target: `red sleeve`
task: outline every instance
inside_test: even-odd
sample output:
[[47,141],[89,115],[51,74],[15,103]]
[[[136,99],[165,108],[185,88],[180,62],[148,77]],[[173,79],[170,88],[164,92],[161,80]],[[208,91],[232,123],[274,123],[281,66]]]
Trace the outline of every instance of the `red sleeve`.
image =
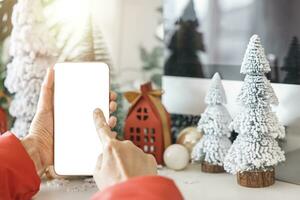
[[144,177],[137,177],[110,187],[106,189],[101,192],[99,192],[92,197],[92,200],[120,200],[118,199],[127,200],[133,200],[131,199],[140,200],[182,200],[183,197],[173,181],[170,179],[159,176],[146,176]]
[[7,200],[28,200],[39,191],[40,181],[39,176],[38,176],[33,162],[23,147],[23,146],[16,136],[8,132],[1,136],[0,137],[0,199]]

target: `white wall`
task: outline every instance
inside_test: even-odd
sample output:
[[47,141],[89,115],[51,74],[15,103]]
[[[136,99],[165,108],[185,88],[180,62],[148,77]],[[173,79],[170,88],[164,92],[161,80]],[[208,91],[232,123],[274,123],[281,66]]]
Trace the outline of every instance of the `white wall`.
[[163,15],[156,10],[162,5],[162,0],[97,0],[95,7],[95,16],[101,27],[108,44],[108,46],[111,52],[115,68],[120,82],[126,84],[132,84],[135,80],[143,79],[143,75],[141,71],[142,65],[139,55],[139,48],[141,45],[149,49],[153,48],[154,46],[163,45],[155,37],[155,32],[160,20]]
[[121,29],[122,8],[123,4],[124,1],[118,0],[93,0],[93,16],[97,22],[100,27],[107,42],[107,45],[112,56],[114,65],[118,66],[120,65],[119,61],[120,47],[120,38],[122,30]]
[[[167,109],[171,113],[188,114],[199,115],[203,112],[206,106],[204,102],[204,99],[210,83],[210,79],[191,78],[181,77],[164,76],[162,84],[165,92],[163,96],[163,102]],[[284,124],[287,128],[287,132],[286,137],[287,143],[284,147],[285,152],[289,152],[299,148],[300,137],[299,133],[300,123],[300,108],[299,104],[300,100],[300,85],[278,84],[273,83],[272,86],[279,100],[279,106],[274,107],[280,122]],[[236,101],[238,94],[239,94],[242,82],[240,81],[234,81],[222,80],[227,98],[227,107],[232,116],[235,116],[239,110],[239,106]]]

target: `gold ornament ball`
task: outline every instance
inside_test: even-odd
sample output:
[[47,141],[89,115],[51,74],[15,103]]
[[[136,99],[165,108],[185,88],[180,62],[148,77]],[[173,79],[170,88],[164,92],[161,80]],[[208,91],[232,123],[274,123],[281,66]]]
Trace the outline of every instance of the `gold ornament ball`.
[[179,133],[176,143],[184,146],[188,149],[189,153],[191,153],[193,148],[200,139],[202,138],[203,134],[199,131],[198,131],[196,127],[188,127],[184,129]]

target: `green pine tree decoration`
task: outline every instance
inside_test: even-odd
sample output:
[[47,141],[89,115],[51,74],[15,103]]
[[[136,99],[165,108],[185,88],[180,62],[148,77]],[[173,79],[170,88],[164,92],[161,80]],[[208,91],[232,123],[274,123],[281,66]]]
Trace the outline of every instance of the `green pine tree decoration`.
[[87,20],[85,30],[81,38],[74,47],[68,54],[65,58],[65,61],[79,62],[82,61],[97,61],[104,62],[109,65],[111,71],[112,69],[112,62],[104,39],[102,33],[97,25],[94,24],[92,16],[90,15]]
[[9,105],[11,98],[11,94],[9,93],[4,85],[4,81],[6,76],[6,68],[7,60],[4,60],[3,55],[4,48],[3,50],[5,38],[6,39],[10,34],[12,29],[11,17],[13,9],[14,4],[15,6],[16,0],[4,0],[0,1],[0,28],[1,26],[0,35],[0,107],[4,109],[6,111],[8,118],[8,127],[10,127],[14,119],[10,116],[8,111]]
[[161,87],[162,69],[162,62],[161,62],[163,55],[163,48],[161,47],[154,47],[151,51],[141,46],[140,49],[140,57],[143,63],[142,68],[145,72],[147,72],[152,73],[150,79],[150,80],[158,86]]
[[13,7],[16,2],[16,0],[1,0],[0,3],[0,28],[1,26],[0,35],[0,39],[1,43],[3,42],[6,37],[10,35],[12,28],[11,18]]
[[10,102],[11,100],[11,94],[9,93],[4,85],[4,81],[6,77],[6,64],[7,64],[3,59],[2,57],[3,53],[3,44],[1,44],[0,47],[0,56],[1,54],[0,61],[0,108],[3,108],[7,114],[8,120],[8,127],[10,127],[13,121],[13,119],[9,114],[9,110],[8,112]]
[[[149,50],[147,50],[144,46],[140,46],[140,58],[142,62],[142,70],[148,74],[150,74],[150,81],[154,83],[156,86],[161,87],[162,85],[163,64],[163,50],[164,52],[162,45],[158,45],[160,46],[156,46]],[[155,37],[159,42],[163,42],[163,40],[160,35],[156,34],[155,33]],[[155,10],[158,12],[162,15],[163,9],[162,7],[159,7]],[[164,20],[160,19],[159,22],[157,29],[159,29],[162,25]]]

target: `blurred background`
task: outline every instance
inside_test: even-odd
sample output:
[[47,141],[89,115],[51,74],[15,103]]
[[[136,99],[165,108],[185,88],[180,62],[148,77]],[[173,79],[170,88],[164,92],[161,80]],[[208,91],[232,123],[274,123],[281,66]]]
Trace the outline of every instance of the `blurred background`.
[[[26,93],[20,91],[25,89],[24,85],[29,85],[29,79],[41,78],[48,66],[56,62],[103,61],[110,65],[112,89],[120,93],[118,101],[120,106],[117,114],[120,118],[117,130],[122,132],[122,124],[125,113],[123,106],[128,106],[121,96],[123,91],[139,89],[141,83],[152,81],[155,87],[160,88],[163,69],[163,36],[162,13],[162,0],[112,0],[108,1],[100,0],[0,0],[0,6],[1,32],[0,39],[1,54],[0,105],[10,115],[8,120],[3,112],[3,122],[9,121],[9,124],[3,128],[2,133],[9,127],[21,136],[25,135],[34,113],[38,95],[38,87],[40,80]],[[39,62],[41,67],[32,69]],[[37,73],[40,69],[41,73]]]
[[[252,34],[259,34],[272,68],[272,72],[267,76],[276,83],[300,84],[300,52],[298,38],[300,34],[300,29],[298,25],[300,1],[294,0],[243,0],[130,0],[19,0],[0,0],[0,17],[1,21],[0,44],[1,55],[0,60],[0,105],[3,110],[0,114],[3,118],[2,122],[9,121],[8,127],[4,126],[3,131],[14,124],[13,130],[20,132],[20,136],[24,136],[35,111],[35,107],[38,97],[40,83],[46,68],[56,62],[103,61],[110,65],[111,73],[112,89],[120,93],[118,101],[120,108],[117,114],[122,123],[128,104],[121,98],[123,91],[138,90],[141,84],[147,81],[151,81],[155,88],[162,88],[162,76],[201,78],[210,78],[217,70],[225,80],[242,80],[239,69],[249,39]],[[182,113],[173,112],[172,121],[180,127],[196,124],[200,116],[177,115]],[[117,131],[123,132],[121,123]],[[7,118],[5,112],[10,114]]]
[[[300,2],[296,0],[280,1],[282,0],[246,0],[242,1],[236,0],[164,0],[164,7],[165,40],[167,48],[165,58],[166,56],[165,74],[177,76],[210,78],[217,71],[221,73],[224,79],[235,80],[241,80],[242,76],[238,73],[249,39],[253,34],[257,34],[261,37],[262,43],[265,48],[265,52],[272,68],[272,74],[268,75],[272,82],[279,83],[300,84],[299,75],[299,43],[298,38],[300,34],[300,29],[298,25],[299,14],[298,10]],[[183,55],[174,51],[175,49],[179,52],[187,52],[188,46],[190,51],[189,55]],[[195,60],[188,65],[185,60]],[[181,69],[184,62],[186,65],[185,70]],[[195,54],[195,59],[190,55]]]

